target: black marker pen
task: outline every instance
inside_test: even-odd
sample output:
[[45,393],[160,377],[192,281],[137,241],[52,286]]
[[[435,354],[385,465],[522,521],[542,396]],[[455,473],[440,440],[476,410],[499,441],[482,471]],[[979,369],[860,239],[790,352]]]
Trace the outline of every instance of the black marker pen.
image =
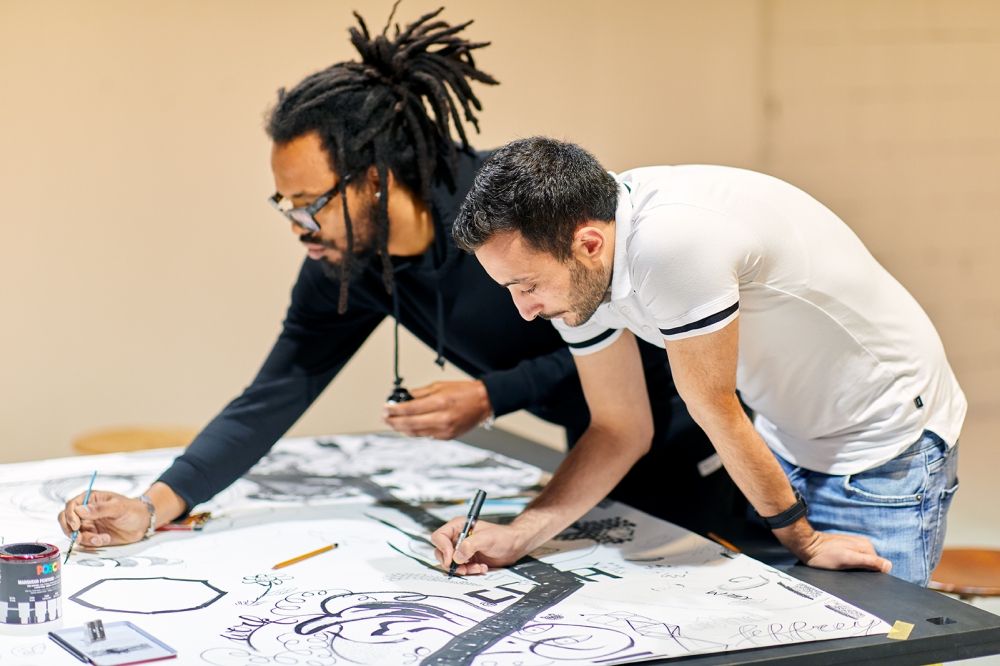
[[[467,537],[472,534],[473,528],[478,520],[481,509],[486,498],[486,494],[483,490],[478,490],[472,502],[465,525],[455,545],[455,551]],[[453,554],[453,561],[450,567],[448,577],[451,578],[454,574],[459,564],[454,561],[454,552]]]

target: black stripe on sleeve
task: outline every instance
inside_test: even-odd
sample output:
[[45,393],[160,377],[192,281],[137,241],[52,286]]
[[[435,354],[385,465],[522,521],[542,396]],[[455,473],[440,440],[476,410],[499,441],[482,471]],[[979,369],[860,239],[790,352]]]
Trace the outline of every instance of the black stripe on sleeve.
[[725,319],[734,313],[738,311],[739,307],[739,301],[717,313],[708,316],[702,319],[679,327],[667,329],[660,329],[661,333],[666,336],[678,334],[707,327]]
[[619,329],[609,329],[588,340],[581,342],[567,342],[567,346],[576,349],[588,347],[599,343],[605,340],[615,333]]

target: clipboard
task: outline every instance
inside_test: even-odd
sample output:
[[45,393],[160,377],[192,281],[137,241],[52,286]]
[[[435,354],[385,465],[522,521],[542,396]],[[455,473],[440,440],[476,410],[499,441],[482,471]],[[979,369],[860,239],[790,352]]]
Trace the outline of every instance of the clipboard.
[[106,637],[97,641],[91,641],[86,627],[76,627],[49,632],[47,636],[82,662],[100,666],[123,666],[173,658],[177,656],[177,651],[153,637],[128,621],[120,621],[104,624]]

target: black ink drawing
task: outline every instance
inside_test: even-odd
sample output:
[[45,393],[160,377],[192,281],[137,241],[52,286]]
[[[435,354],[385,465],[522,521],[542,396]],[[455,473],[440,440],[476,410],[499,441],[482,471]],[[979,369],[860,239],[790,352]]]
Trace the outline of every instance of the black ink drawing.
[[813,600],[823,595],[823,592],[804,583],[796,581],[791,581],[788,583],[782,581],[778,581],[777,585],[792,593],[810,600]]
[[740,576],[732,578],[726,583],[719,585],[718,589],[724,591],[741,591],[758,588],[766,585],[770,582],[767,577],[760,575],[754,576]]
[[539,470],[496,454],[455,442],[437,442],[432,446],[423,446],[405,438],[365,435],[286,442],[282,447],[274,449],[242,478],[257,486],[248,496],[253,499],[282,502],[298,502],[356,497],[366,492],[357,485],[356,479],[366,479],[407,501],[428,501],[467,498],[480,486],[493,497],[509,496],[536,485],[539,478]]
[[670,641],[675,644],[685,652],[699,652],[708,650],[723,651],[729,646],[723,643],[690,638],[682,634],[682,628],[678,625],[666,623],[628,611],[617,611],[609,613],[590,615],[586,617],[587,621],[592,624],[623,629],[642,637]]
[[[293,576],[282,574],[270,574],[264,573],[251,576],[245,576],[242,581],[245,584],[260,586],[264,588],[260,595],[251,601],[241,601],[235,602],[239,605],[252,606],[259,605],[264,597],[273,595],[276,587],[278,588],[288,581],[293,579]],[[293,589],[286,589],[282,588],[278,594],[288,594],[294,591]]]
[[218,600],[227,593],[203,580],[178,579],[162,577],[149,578],[123,578],[101,579],[70,596],[70,600],[85,607],[101,611],[152,615],[166,613],[183,612],[206,608]]
[[636,524],[619,516],[597,520],[579,521],[574,523],[564,531],[552,540],[557,541],[593,540],[602,545],[616,545],[629,542],[633,540]]
[[851,607],[845,604],[840,603],[836,601],[833,601],[825,605],[825,607],[835,612],[853,620],[857,620],[864,616],[865,614],[857,609]]
[[[403,592],[345,593],[328,597],[320,603],[322,616],[305,620],[294,629],[297,634],[311,635],[335,630],[335,636],[365,625],[354,623],[362,619],[378,619],[381,624],[373,635],[380,638],[368,642],[356,640],[339,643],[341,650],[354,650],[362,643],[367,654],[373,655],[389,649],[405,663],[419,658],[421,663],[446,665],[469,662],[501,641],[511,640],[540,649],[540,645],[550,645],[555,639],[548,635],[536,640],[518,636],[536,616],[568,597],[584,584],[579,576],[562,572],[549,564],[527,557],[509,568],[511,582],[498,591],[480,590],[464,594],[472,601],[436,596],[433,604],[425,602],[427,595]],[[373,483],[357,483],[359,487],[383,505],[393,506],[427,529],[435,529],[444,522],[422,509],[402,503],[385,488]],[[262,629],[277,624],[269,620],[244,615],[242,623],[223,634],[227,639],[244,641],[253,648],[253,637]],[[294,595],[277,604],[272,613],[286,616],[290,604],[297,609],[309,599],[303,595]],[[420,624],[420,631],[407,632],[405,638],[385,639],[390,626]],[[376,519],[424,547],[430,545],[426,537],[411,533],[385,521]],[[435,566],[388,543],[391,548],[431,569]],[[424,622],[432,619],[445,621],[442,625],[425,626]],[[446,641],[435,640],[433,651],[428,643],[433,636]],[[475,617],[469,614],[473,608],[482,615]],[[338,653],[341,657],[350,660],[349,655]],[[390,659],[381,663],[396,663]],[[576,639],[562,637],[575,643]]]
[[[499,615],[480,605],[449,597],[396,592],[340,593],[319,599],[320,591],[311,596],[293,595],[275,606],[273,619],[245,616],[223,636],[246,647],[245,651],[235,652],[231,649],[208,650],[201,657],[210,664],[252,663],[252,656],[269,654],[268,646],[277,643],[282,650],[270,657],[276,663],[308,663],[324,659],[369,664],[468,664],[476,655],[487,661],[494,655],[505,663],[519,663],[533,655],[549,661],[609,659],[633,650],[635,643],[625,632],[610,628],[577,623],[533,622],[509,631],[474,654],[465,654],[454,645],[460,638]],[[288,612],[309,614],[281,617]],[[318,612],[309,613],[318,599]]]

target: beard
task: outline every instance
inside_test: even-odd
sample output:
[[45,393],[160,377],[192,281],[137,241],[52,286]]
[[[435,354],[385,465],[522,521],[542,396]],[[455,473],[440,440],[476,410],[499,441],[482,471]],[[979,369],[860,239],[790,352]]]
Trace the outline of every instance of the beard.
[[[377,222],[377,209],[374,205],[369,207],[361,219],[352,219],[353,237],[353,260],[350,264],[347,279],[349,283],[360,277],[378,254],[375,241]],[[318,260],[326,277],[335,282],[339,282],[343,279],[342,270],[346,249],[331,241],[321,238],[317,232],[302,235],[299,240],[304,244],[315,244],[340,251],[341,257],[337,260],[330,260],[324,256]]]
[[588,269],[574,259],[570,259],[569,265],[571,296],[568,307],[563,313],[557,313],[550,315],[543,313],[538,316],[545,319],[550,319],[562,314],[564,323],[571,327],[577,327],[586,323],[595,313],[598,308],[603,302],[611,281],[612,267],[608,266],[593,270]]
[[[370,264],[373,258],[377,256],[377,252],[371,248],[366,248],[359,251],[357,249],[353,254],[354,259],[351,263],[346,278],[348,283],[352,283],[362,275]],[[330,260],[325,257],[318,259],[325,276],[332,281],[339,283],[343,278],[342,271],[343,259],[335,262]]]

